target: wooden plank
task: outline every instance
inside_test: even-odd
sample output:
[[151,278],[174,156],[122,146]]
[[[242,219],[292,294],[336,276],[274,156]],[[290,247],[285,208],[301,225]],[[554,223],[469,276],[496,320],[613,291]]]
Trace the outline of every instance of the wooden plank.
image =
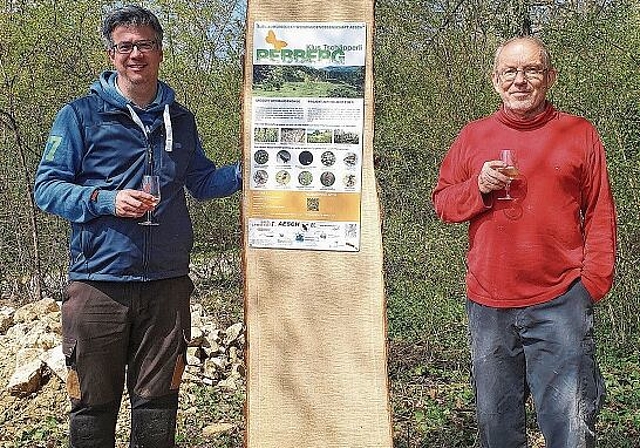
[[[373,164],[373,1],[342,0],[338,2],[251,0],[248,5],[244,94],[244,194],[243,211],[245,282],[245,316],[247,327],[247,354],[246,448],[392,448],[391,416],[388,392],[386,349],[386,317],[382,257],[381,218]],[[256,22],[365,22],[367,26],[366,45],[365,107],[360,218],[361,232],[359,252],[343,252],[308,250],[292,250],[250,247],[247,224],[249,218],[252,115],[253,30]]]

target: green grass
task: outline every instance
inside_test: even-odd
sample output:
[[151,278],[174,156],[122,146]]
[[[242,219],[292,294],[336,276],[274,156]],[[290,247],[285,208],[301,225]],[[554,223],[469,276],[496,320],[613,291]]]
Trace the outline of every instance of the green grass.
[[[390,341],[389,366],[393,416],[394,448],[470,448],[474,446],[476,435],[473,395],[469,382],[469,372],[465,365],[463,351],[438,351],[438,347],[422,342]],[[222,391],[204,385],[190,384],[184,387],[185,394],[181,400],[178,419],[177,446],[181,448],[242,448],[244,438],[244,390]],[[601,365],[607,388],[607,399],[598,422],[599,448],[637,448],[640,435],[640,361],[636,356],[623,359],[603,355]],[[42,419],[24,429],[11,444],[0,444],[4,448],[66,447],[66,417],[62,412]],[[220,422],[236,424],[235,429],[207,439],[202,433],[206,426]],[[540,439],[532,417],[528,426],[532,441]],[[532,443],[532,447],[542,446]]]
[[[183,448],[239,448],[243,446],[244,428],[245,428],[243,414],[245,394],[243,389],[232,391],[223,391],[203,385],[191,384],[183,396],[189,397],[182,401],[177,431],[177,446]],[[215,423],[230,423],[236,426],[231,430],[212,437],[206,437],[203,433],[204,428]],[[191,401],[187,405],[186,401]]]
[[[460,360],[463,353],[449,349],[442,351],[424,342],[403,342],[391,343],[389,357],[395,448],[431,448],[474,447],[476,432],[473,393],[469,381],[469,371]],[[640,361],[637,356],[622,359],[604,355],[600,363],[607,387],[607,398],[598,420],[597,429],[600,448],[637,448],[640,435]],[[532,447],[540,446],[541,437],[536,426],[533,407],[529,402],[528,407],[529,415],[528,430]]]
[[[458,290],[460,283],[456,281],[438,283],[428,279],[411,283],[401,281],[401,274],[416,269],[413,275],[418,276],[424,259],[415,263],[387,265],[388,273],[399,276],[396,284],[388,286],[389,351],[388,369],[393,422],[394,448],[473,448],[476,442],[476,432],[474,398],[469,379],[469,362],[463,301]],[[637,448],[640,437],[640,358],[636,350],[613,349],[609,333],[610,326],[598,326],[598,356],[607,387],[607,397],[598,421],[599,448]],[[226,391],[200,384],[184,383],[178,417],[177,440],[179,448],[242,448],[244,439],[244,408],[245,390]],[[202,304],[209,315],[217,320],[219,328],[224,328],[243,319],[243,303],[241,277],[238,272],[240,259],[237,253],[216,256],[195,255],[198,265],[194,301]],[[55,383],[46,386],[61,391],[50,399],[52,409],[43,411],[47,417],[27,420],[23,402],[16,400],[2,414],[6,421],[15,422],[19,430],[12,440],[0,438],[0,448],[43,448],[67,446],[67,418],[62,385]],[[543,447],[533,414],[533,406],[529,404],[530,417],[528,425],[532,448]],[[231,423],[235,428],[215,436],[206,436],[202,430],[215,423]],[[609,315],[613,303],[596,309],[601,320]]]
[[36,426],[24,429],[17,438],[14,445],[15,447],[32,446],[47,446],[47,443],[59,436],[60,428],[65,419],[57,415],[50,415],[39,421],[39,422]]
[[[444,264],[439,269],[451,273],[449,282],[436,282],[429,278],[416,280],[427,261],[421,259],[418,263],[387,265],[387,277],[399,276],[388,288],[389,350],[389,372],[390,394],[393,416],[394,448],[472,448],[476,441],[476,432],[474,398],[470,383],[469,358],[466,340],[466,325],[462,293],[455,263]],[[608,332],[611,326],[599,325],[599,360],[607,388],[607,398],[597,424],[599,448],[637,448],[640,435],[640,360],[639,356],[619,356],[624,350],[611,350]],[[199,393],[203,395],[198,402],[198,413],[210,420],[232,418],[238,423],[237,430],[209,442],[208,448],[240,448],[243,437],[243,396],[239,392],[230,399],[220,396],[207,388],[202,388]],[[242,308],[240,284],[226,292],[200,296],[206,308],[212,315],[240,318]],[[528,429],[531,448],[542,448],[542,439],[535,422],[533,405],[529,403]],[[400,287],[402,275],[416,268],[414,284],[407,282]],[[609,314],[608,307],[597,307],[598,316],[603,321]],[[185,427],[194,428],[198,425],[185,419]]]

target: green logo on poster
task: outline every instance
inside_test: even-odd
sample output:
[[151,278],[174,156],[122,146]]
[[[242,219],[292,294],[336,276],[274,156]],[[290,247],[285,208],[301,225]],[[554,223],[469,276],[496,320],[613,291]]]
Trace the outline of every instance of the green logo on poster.
[[289,45],[286,41],[278,39],[273,30],[269,30],[265,39],[266,43],[271,45],[273,49],[261,48],[256,49],[256,59],[258,63],[263,62],[280,62],[289,64],[320,63],[327,63],[339,65],[345,65],[345,51],[363,51],[363,45],[346,46],[342,45],[307,45],[306,49],[291,49],[285,48]]

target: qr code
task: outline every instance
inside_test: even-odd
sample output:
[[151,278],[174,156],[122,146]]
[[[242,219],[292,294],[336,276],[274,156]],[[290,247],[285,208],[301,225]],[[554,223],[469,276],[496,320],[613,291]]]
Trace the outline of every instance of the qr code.
[[319,198],[315,197],[317,198],[307,198],[307,211],[319,211]]

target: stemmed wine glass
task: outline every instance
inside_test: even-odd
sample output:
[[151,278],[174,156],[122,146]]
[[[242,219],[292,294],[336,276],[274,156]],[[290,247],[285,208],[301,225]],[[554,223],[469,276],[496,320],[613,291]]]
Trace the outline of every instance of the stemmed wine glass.
[[[154,208],[159,203],[161,198],[160,189],[160,180],[159,176],[155,175],[144,175],[142,182],[142,190],[147,193],[154,197]],[[151,226],[159,225],[160,224],[153,219],[153,215],[151,210],[146,212],[146,220],[139,223],[140,225]]]
[[510,182],[519,176],[518,166],[517,162],[517,158],[515,150],[509,149],[504,149],[500,151],[500,160],[505,163],[504,167],[498,169],[498,171],[505,175],[511,180],[505,184],[505,196],[496,198],[502,200],[510,200],[514,199],[510,194]]

